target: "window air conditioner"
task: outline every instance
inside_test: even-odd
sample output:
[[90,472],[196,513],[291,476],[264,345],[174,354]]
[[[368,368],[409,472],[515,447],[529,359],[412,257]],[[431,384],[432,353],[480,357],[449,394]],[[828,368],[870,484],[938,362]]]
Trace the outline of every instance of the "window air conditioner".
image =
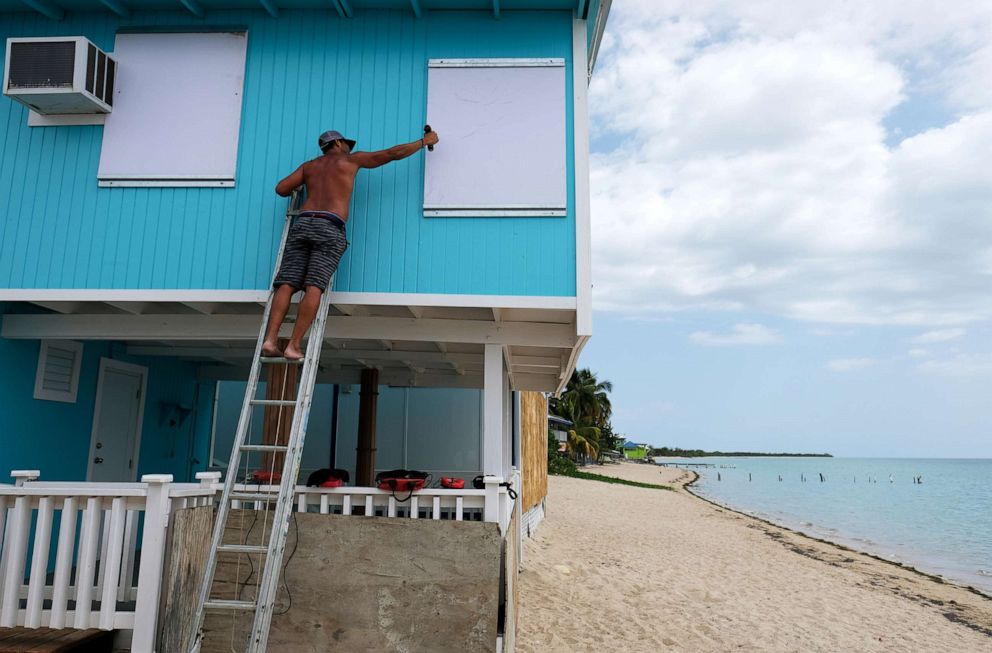
[[117,62],[84,37],[7,38],[3,86],[4,94],[40,114],[49,115],[111,113]]

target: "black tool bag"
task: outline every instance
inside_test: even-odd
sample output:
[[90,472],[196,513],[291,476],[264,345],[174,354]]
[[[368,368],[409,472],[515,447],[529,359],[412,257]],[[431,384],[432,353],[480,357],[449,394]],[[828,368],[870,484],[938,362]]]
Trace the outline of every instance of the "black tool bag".
[[346,484],[350,479],[349,471],[342,469],[335,469],[323,468],[314,471],[308,477],[306,484],[309,487],[319,487],[329,480],[334,479]]

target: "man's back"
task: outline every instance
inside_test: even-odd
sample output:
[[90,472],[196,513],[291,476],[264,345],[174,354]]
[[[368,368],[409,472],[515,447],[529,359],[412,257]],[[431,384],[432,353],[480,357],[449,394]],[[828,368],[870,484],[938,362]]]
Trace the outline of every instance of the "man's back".
[[343,220],[347,220],[350,201],[358,168],[349,155],[336,153],[328,153],[303,164],[303,181],[307,189],[307,199],[302,208],[303,210],[330,211],[340,216]]
[[426,145],[431,146],[439,141],[435,132],[428,132],[422,139],[375,152],[350,152],[354,141],[347,141],[336,132],[327,132],[337,140],[322,142],[323,155],[305,163],[277,184],[276,191],[280,196],[289,196],[295,188],[305,185],[308,197],[301,210],[332,212],[347,221],[350,201],[356,175],[360,168],[376,168],[390,162],[408,157]]

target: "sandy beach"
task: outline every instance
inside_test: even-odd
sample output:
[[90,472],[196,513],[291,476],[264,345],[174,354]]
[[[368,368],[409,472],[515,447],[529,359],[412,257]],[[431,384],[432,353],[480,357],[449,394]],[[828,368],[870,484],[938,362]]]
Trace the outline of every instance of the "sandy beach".
[[563,477],[550,477],[546,519],[525,547],[517,648],[518,652],[583,651],[968,651],[992,651],[992,600],[966,589],[712,505],[686,491],[681,485],[693,477],[689,472],[632,463],[593,468],[588,471],[646,482],[670,484],[676,491],[645,489]]

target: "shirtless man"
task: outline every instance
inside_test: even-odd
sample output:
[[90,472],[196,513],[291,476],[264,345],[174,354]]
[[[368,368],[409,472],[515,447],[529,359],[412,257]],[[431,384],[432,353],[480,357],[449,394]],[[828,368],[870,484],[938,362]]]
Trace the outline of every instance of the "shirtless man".
[[[355,178],[360,168],[375,168],[410,156],[425,147],[439,142],[436,133],[428,131],[422,139],[375,152],[351,152],[356,142],[345,138],[338,131],[327,131],[319,137],[318,143],[323,155],[301,165],[276,185],[276,193],[285,197],[301,186],[307,186],[307,199],[290,230],[281,265],[274,282],[275,294],[262,348],[263,356],[298,360],[304,357],[301,341],[316,315],[322,292],[326,291],[331,278],[347,246],[345,228]],[[292,295],[300,289],[304,290],[292,336],[285,350],[281,352],[278,346],[278,332],[289,308]]]

